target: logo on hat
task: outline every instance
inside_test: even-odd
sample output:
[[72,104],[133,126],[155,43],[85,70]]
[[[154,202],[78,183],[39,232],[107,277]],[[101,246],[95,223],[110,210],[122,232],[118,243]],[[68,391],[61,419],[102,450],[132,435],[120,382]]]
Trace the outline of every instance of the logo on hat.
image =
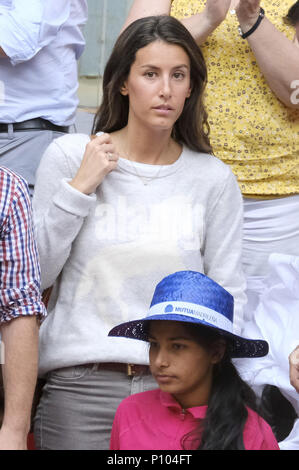
[[121,324],[115,327],[109,332],[109,336],[119,336],[148,341],[148,322],[156,320],[178,321],[187,322],[215,329],[221,335],[227,337],[231,344],[231,357],[264,357],[268,352],[268,345],[266,341],[259,339],[249,339],[233,334],[233,318],[234,300],[232,295],[221,286],[207,276],[199,272],[191,271],[180,271],[167,276],[156,286],[150,308],[146,317]]
[[174,307],[170,304],[166,306],[164,312],[167,313],[172,313],[174,309]]

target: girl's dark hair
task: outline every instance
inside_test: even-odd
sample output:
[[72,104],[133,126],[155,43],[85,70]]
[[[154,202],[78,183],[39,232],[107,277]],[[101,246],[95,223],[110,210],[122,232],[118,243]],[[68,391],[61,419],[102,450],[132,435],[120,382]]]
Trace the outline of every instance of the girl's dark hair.
[[294,423],[298,416],[293,406],[290,402],[281,392],[278,387],[268,384],[266,384],[263,389],[261,397],[261,403],[260,405],[263,417],[271,427],[274,434],[278,442],[279,442],[287,438],[287,437],[293,429]]
[[289,23],[293,25],[295,25],[298,21],[299,23],[299,1],[296,1],[293,5],[289,10],[285,18],[285,22]]
[[200,49],[187,29],[175,18],[168,16],[153,16],[139,19],[128,26],[118,38],[104,71],[103,82],[103,97],[101,105],[96,114],[93,125],[92,134],[101,131],[109,133],[123,128],[128,124],[129,98],[121,94],[120,90],[129,75],[131,67],[135,60],[137,51],[155,41],[161,41],[182,47],[189,57],[191,69],[191,96],[187,98],[181,115],[173,127],[172,136],[174,140],[198,152],[212,152],[209,137],[209,128],[206,111],[203,102],[203,94],[207,79],[207,71],[204,59]]
[[226,350],[223,358],[220,363],[214,366],[212,388],[205,419],[199,425],[195,430],[183,437],[182,442],[182,447],[190,449],[190,441],[198,442],[198,450],[244,450],[243,433],[245,424],[248,416],[247,406],[257,412],[256,397],[253,391],[241,378],[231,360],[229,341],[215,331],[207,327],[203,327],[186,323],[186,327],[193,337],[201,346],[209,348],[214,342],[220,339],[225,339],[226,343]]

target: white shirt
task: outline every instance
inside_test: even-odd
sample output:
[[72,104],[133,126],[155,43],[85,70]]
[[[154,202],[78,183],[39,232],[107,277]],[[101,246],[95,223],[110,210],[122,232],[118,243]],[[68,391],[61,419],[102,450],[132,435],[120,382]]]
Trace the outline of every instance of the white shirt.
[[251,320],[245,323],[242,333],[244,337],[255,338],[260,337],[268,342],[270,347],[269,354],[262,358],[236,359],[234,361],[242,377],[254,390],[260,398],[265,385],[272,385],[278,388],[285,398],[291,403],[298,417],[295,422],[292,431],[283,441],[279,442],[280,450],[299,450],[299,395],[290,383],[288,356],[299,343],[299,256],[277,253],[272,253],[269,257],[268,263],[269,267],[268,274],[265,278],[257,280],[257,285],[262,293],[258,305],[252,315]]
[[81,29],[82,25],[87,21],[87,0],[0,0],[0,46],[9,58],[0,58],[0,74],[2,97],[0,101],[0,122],[10,123],[22,121],[39,117],[46,119],[58,125],[69,125],[73,123],[78,102],[76,94],[78,85],[77,74],[77,60],[83,52],[85,42]]
[[121,322],[144,317],[150,305],[156,284],[165,276],[180,270],[193,270],[203,272],[226,288],[235,297],[235,332],[240,332],[242,325],[242,307],[246,301],[244,277],[241,268],[241,249],[243,214],[242,198],[236,179],[229,167],[213,156],[194,152],[185,147],[176,163],[161,166],[133,163],[123,158],[119,160],[117,169],[108,174],[93,195],[86,195],[73,188],[67,181],[74,177],[80,165],[89,136],[80,134],[68,134],[52,142],[45,153],[38,169],[33,203],[41,267],[43,289],[55,284],[48,308],[49,314],[40,329],[40,373],[58,368],[93,362],[123,362],[144,364],[148,362],[148,351],[146,343],[132,339],[107,337],[109,330]]

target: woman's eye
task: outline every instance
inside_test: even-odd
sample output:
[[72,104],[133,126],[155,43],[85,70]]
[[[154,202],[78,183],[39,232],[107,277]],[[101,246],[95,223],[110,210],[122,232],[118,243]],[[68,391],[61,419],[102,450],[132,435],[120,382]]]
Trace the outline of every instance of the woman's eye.
[[156,73],[152,71],[149,71],[145,73],[145,76],[149,78],[154,78],[156,75]]
[[153,349],[157,347],[158,345],[158,343],[153,341],[150,341],[149,344],[150,348]]
[[174,350],[179,350],[184,349],[185,345],[183,344],[177,343],[173,343],[172,347],[173,347]]
[[178,80],[182,80],[185,76],[185,74],[181,72],[175,72],[174,74],[174,78]]

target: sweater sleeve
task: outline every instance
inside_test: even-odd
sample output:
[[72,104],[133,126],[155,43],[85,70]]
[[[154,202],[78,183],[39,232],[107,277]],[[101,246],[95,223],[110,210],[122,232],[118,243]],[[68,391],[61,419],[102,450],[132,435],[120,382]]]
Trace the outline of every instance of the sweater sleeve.
[[234,333],[240,334],[243,326],[243,309],[247,299],[245,294],[246,284],[241,262],[242,248],[243,204],[241,193],[235,177],[227,166],[227,176],[218,197],[207,215],[206,226],[206,232],[203,249],[205,273],[225,288],[234,298]]
[[57,278],[70,254],[73,243],[81,228],[84,221],[95,201],[96,197],[94,194],[88,196],[78,191],[68,183],[74,176],[68,165],[67,158],[61,146],[55,140],[48,148],[42,158],[37,174],[35,190],[33,201],[34,218],[36,226],[37,240],[40,258],[42,289],[52,286]]

